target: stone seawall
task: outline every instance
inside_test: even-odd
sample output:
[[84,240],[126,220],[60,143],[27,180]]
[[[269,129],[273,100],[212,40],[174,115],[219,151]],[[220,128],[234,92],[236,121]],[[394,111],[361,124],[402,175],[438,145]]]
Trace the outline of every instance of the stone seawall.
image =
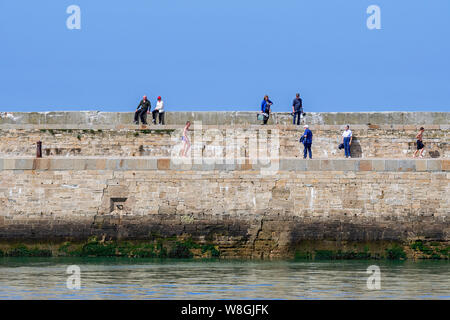
[[448,245],[450,238],[449,203],[450,160],[433,159],[425,160],[404,160],[384,159],[362,160],[306,160],[291,158],[280,159],[275,165],[278,170],[266,173],[263,165],[245,163],[239,164],[180,164],[169,158],[85,158],[81,159],[65,158],[44,159],[0,158],[0,242],[61,243],[65,241],[85,241],[93,236],[102,239],[145,241],[157,238],[191,238],[200,243],[216,245],[223,257],[289,257],[301,248],[333,248],[343,250],[375,243],[409,243],[419,240],[439,242]]
[[[450,259],[450,149],[449,145],[450,113],[391,112],[371,113],[308,113],[303,122],[309,124],[313,132],[313,160],[301,160],[303,148],[298,141],[302,127],[290,125],[292,118],[288,113],[274,113],[267,126],[260,125],[254,112],[167,112],[165,126],[137,126],[131,124],[133,113],[78,112],[48,112],[44,113],[0,113],[0,255],[49,254],[49,250],[67,254],[90,255],[165,256],[165,249],[172,256],[191,251],[202,257],[208,251],[212,256],[256,258],[304,257],[319,256],[330,258],[355,257],[373,258],[405,256]],[[344,124],[350,124],[353,132],[352,159],[343,159],[343,151],[337,149]],[[191,158],[177,158],[182,144],[180,137],[186,119],[194,122],[189,133],[192,143]],[[410,159],[416,149],[415,136],[420,126],[424,126],[425,159]],[[41,140],[44,158],[36,159],[36,143]],[[24,242],[30,247],[15,246]]]

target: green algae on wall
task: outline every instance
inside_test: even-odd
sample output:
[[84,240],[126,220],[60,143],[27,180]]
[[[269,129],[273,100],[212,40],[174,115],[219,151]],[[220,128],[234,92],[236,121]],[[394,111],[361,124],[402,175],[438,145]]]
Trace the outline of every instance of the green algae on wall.
[[[310,250],[304,247],[295,250],[294,259],[319,260],[374,260],[385,259],[390,260],[423,259],[446,260],[450,260],[450,246],[445,242],[435,242],[437,241],[426,242],[421,240],[417,240],[409,244],[396,243],[383,245],[377,244],[371,247],[367,245],[365,245],[362,251],[358,248],[348,249],[314,249],[313,245]],[[380,250],[384,247],[384,250]]]
[[410,244],[410,248],[412,249],[415,256],[419,259],[433,259],[437,260],[444,259],[450,259],[450,247],[448,244],[435,241],[427,242],[421,240],[417,240]]
[[[210,243],[200,243],[190,238],[162,238],[157,235],[152,235],[148,241],[103,241],[93,237],[82,243],[65,242],[59,245],[41,244],[26,245],[21,243],[8,246],[3,245],[0,251],[0,257],[47,257],[56,256],[79,257],[116,257],[139,258],[180,258],[184,259],[195,258],[212,258],[223,257],[220,246]],[[418,259],[435,259],[446,260],[450,259],[450,248],[448,244],[436,242],[426,242],[418,240],[408,244],[393,243],[382,245],[378,243],[361,247],[347,248],[334,248],[323,246],[318,248],[313,245],[309,247],[302,246],[296,249],[293,255],[293,259],[310,260],[378,260],[382,259],[393,260]]]

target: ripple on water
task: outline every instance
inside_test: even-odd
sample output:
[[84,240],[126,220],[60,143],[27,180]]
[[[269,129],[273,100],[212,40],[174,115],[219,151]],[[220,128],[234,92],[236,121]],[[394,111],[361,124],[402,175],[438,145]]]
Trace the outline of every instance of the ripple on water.
[[[241,261],[146,261],[121,259],[56,259],[52,258],[35,260],[31,259],[0,259],[0,299],[219,299],[223,300],[234,299],[250,300],[263,299],[304,299],[308,300],[327,299],[450,299],[450,263],[446,261],[405,262],[401,263],[374,261]],[[81,266],[81,290],[73,291],[66,288],[66,267],[73,264]],[[382,277],[381,290],[368,290],[366,286],[367,275],[366,271],[367,267],[374,264],[379,265]]]

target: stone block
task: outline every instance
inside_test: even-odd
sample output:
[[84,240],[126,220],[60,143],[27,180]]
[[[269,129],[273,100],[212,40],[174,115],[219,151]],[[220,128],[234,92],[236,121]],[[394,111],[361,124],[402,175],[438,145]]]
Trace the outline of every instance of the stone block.
[[304,161],[306,161],[306,165],[307,171],[320,171],[321,169],[321,160],[308,159]]
[[[235,163],[215,163],[214,168],[215,170],[222,171],[234,171],[239,166]],[[256,167],[255,165],[252,167]]]
[[450,171],[450,160],[442,160],[442,170],[445,171]]
[[157,159],[153,158],[154,159],[137,159],[136,168],[136,170],[156,170],[157,168]]
[[283,158],[285,159],[280,159],[280,170],[283,171],[305,171],[306,169],[306,162],[307,160],[295,158]]
[[16,159],[14,165],[14,169],[17,170],[32,170],[33,168],[33,159]]
[[96,169],[99,170],[105,170],[106,168],[106,159],[97,159],[96,164]]
[[109,185],[107,189],[107,195],[112,198],[127,198],[129,193],[128,187],[124,185]]
[[119,160],[117,159],[106,159],[105,166],[105,170],[117,170],[118,168]]
[[415,160],[416,171],[427,171],[427,161],[425,160]]
[[[320,162],[320,170],[323,171],[332,171],[336,169],[334,169],[335,161],[330,159],[328,161],[328,159],[326,160],[319,160]],[[338,161],[340,160],[335,160]]]
[[5,158],[3,161],[3,170],[13,170],[15,169],[15,165],[16,161],[15,159],[9,159]]
[[203,158],[203,162],[200,164],[195,164],[197,163],[192,164],[192,170],[197,171],[214,171],[215,167],[215,159],[211,159],[207,160],[208,159]]
[[95,159],[84,159],[84,170],[96,170],[97,164],[97,160]]
[[375,159],[373,160],[372,161],[372,170],[377,171],[386,171],[385,160]]
[[35,159],[35,166],[34,164],[35,170],[49,170],[50,168],[50,159],[46,158],[38,158],[40,159]]
[[372,160],[360,160],[359,163],[359,171],[372,171],[373,169],[372,164]]
[[427,159],[427,170],[430,171],[441,171],[442,169],[442,161],[437,159]]
[[170,163],[169,168],[171,170],[176,170],[183,171],[192,170],[192,162],[190,158],[186,158],[190,161],[178,161],[183,158],[180,158],[176,159],[170,159]]
[[334,159],[330,161],[334,162],[333,163],[334,170],[341,171],[357,171],[359,166],[359,161],[355,159]]
[[50,160],[49,169],[54,170],[58,170],[56,171],[63,170],[73,170],[74,163],[73,159],[48,159]]
[[385,160],[385,170],[388,171],[398,171],[399,167],[399,161],[397,160]]
[[157,159],[157,169],[160,170],[169,170],[170,168],[170,159],[166,158],[167,159]]
[[240,170],[246,171],[248,170],[252,170],[253,168],[252,164],[247,161],[246,162],[241,164],[240,166]]
[[416,171],[415,161],[410,159],[408,160],[398,160],[398,171],[402,171],[409,172]]

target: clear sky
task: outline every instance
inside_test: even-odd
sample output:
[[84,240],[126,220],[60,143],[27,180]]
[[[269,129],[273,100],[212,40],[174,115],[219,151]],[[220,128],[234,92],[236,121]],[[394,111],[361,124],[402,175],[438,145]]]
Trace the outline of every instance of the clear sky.
[[[163,97],[168,111],[183,110],[259,110],[264,93],[274,102],[273,111],[290,111],[293,97],[297,91],[303,96],[305,112],[346,111],[450,111],[450,0],[269,0],[130,0],[126,1],[86,0],[0,0],[0,111],[100,110],[105,111],[133,111],[143,94],[148,94],[153,106],[158,95]],[[70,14],[65,12],[69,5],[78,5],[81,10],[81,30],[69,30],[65,23]],[[375,4],[381,8],[381,29],[369,30],[366,24],[368,6]]]

